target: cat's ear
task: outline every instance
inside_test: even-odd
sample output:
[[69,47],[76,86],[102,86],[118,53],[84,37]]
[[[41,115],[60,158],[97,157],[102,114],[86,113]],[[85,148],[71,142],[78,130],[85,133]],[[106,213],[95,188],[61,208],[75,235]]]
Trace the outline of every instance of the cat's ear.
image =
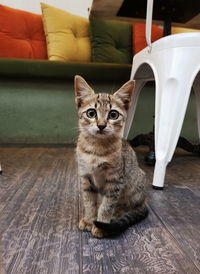
[[76,103],[78,107],[80,107],[85,99],[90,96],[94,94],[94,91],[81,76],[77,75],[76,75],[74,79],[74,83],[76,99]]
[[121,101],[124,105],[125,109],[127,109],[128,110],[131,99],[134,89],[135,85],[135,81],[134,80],[130,80],[124,84],[120,89],[116,91],[113,95],[115,98],[116,99]]

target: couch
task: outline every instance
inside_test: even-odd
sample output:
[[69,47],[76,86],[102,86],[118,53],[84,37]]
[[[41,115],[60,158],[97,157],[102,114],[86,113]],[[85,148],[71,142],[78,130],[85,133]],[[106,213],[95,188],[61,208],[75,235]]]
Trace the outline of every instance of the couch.
[[[92,52],[88,54],[85,48],[78,53],[73,51],[75,46],[71,48],[69,53],[60,60],[60,53],[56,54],[57,45],[50,49],[48,32],[52,33],[53,24],[49,30],[45,25],[42,15],[36,15],[26,12],[13,9],[0,5],[0,122],[0,144],[12,143],[39,144],[71,144],[75,142],[78,134],[76,111],[74,101],[73,79],[76,74],[83,76],[97,92],[113,92],[130,78],[132,56],[145,46],[144,33],[144,25],[128,23],[127,41],[122,41],[122,46],[117,43],[120,39],[125,30],[119,31],[119,27],[127,28],[122,21],[111,23],[105,20],[91,19],[89,23],[91,36],[91,26],[96,30],[96,36],[89,37],[89,41]],[[151,130],[153,122],[154,104],[154,87],[150,85],[146,87],[141,96],[130,137],[139,133]],[[191,119],[195,119],[192,111],[195,103],[191,100],[189,119],[184,130],[191,135]],[[160,37],[162,31],[154,25],[154,41]],[[83,34],[83,42],[80,37],[76,37],[79,47],[88,42]],[[43,8],[43,18],[45,13],[45,9],[53,7],[44,4]],[[81,20],[87,20],[75,16],[76,24]],[[72,35],[68,33],[71,39],[70,44],[74,45]],[[103,46],[102,41],[111,37]],[[104,33],[106,29],[110,29],[110,33]],[[193,141],[196,135],[192,133]],[[112,39],[116,39],[114,44]]]

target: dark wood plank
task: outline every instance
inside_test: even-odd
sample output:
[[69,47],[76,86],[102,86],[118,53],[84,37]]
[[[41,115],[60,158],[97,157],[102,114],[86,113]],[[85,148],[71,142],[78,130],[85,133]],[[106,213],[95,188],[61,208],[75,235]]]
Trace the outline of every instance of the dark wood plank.
[[185,152],[182,150],[177,149],[176,153],[173,158],[167,170],[166,182],[167,184],[166,185],[170,187],[173,186],[180,186],[187,187],[191,189],[196,186],[199,187],[200,167],[200,157],[196,156],[195,156],[190,153]]
[[5,271],[3,261],[2,254],[0,250],[0,274],[5,274]]
[[174,238],[177,243],[179,247],[198,268],[200,273],[200,258],[199,254],[200,250],[200,201],[199,196],[189,189],[181,187],[167,187],[163,192],[157,191],[152,191],[151,195],[150,202],[149,201],[151,207],[157,215]]
[[[172,235],[181,249],[194,263],[198,268],[200,273],[200,258],[199,256],[200,244],[200,185],[199,181],[200,175],[200,158],[184,151],[180,149],[177,149],[172,160],[167,169],[165,181],[165,187],[164,191],[155,191],[151,190],[149,203],[151,207]],[[149,171],[149,167],[145,167],[142,161],[140,153],[141,165],[145,168],[150,180],[152,179],[152,171]],[[142,155],[144,155],[143,151]]]
[[115,239],[105,239],[101,240],[95,239],[88,233],[84,233],[82,237],[83,253],[83,273],[87,274],[92,273],[103,273],[107,274],[112,273],[166,273],[199,273],[198,269],[195,266],[187,257],[187,255],[182,253],[178,246],[171,235],[162,224],[151,210],[148,218],[139,224],[131,228],[121,236]]
[[0,230],[2,232],[4,228],[4,219],[6,228],[8,223],[9,225],[9,220],[12,220],[12,214],[9,212],[15,213],[21,205],[22,201],[26,198],[26,195],[31,189],[34,184],[34,180],[37,176],[37,173],[40,169],[40,164],[41,164],[39,159],[42,153],[45,153],[42,150],[33,152],[34,151],[29,151],[22,149],[19,154],[19,157],[9,157],[7,161],[4,162],[6,169],[0,177],[0,204],[1,212],[3,211]]
[[6,272],[10,274],[37,273],[61,274],[66,273],[74,274],[79,273],[101,273],[105,274],[120,273],[200,273],[198,253],[200,249],[199,231],[200,226],[199,215],[200,204],[199,167],[199,158],[192,157],[182,153],[175,156],[167,171],[165,190],[160,192],[151,190],[151,182],[154,168],[143,165],[144,150],[137,150],[139,161],[146,171],[149,179],[149,201],[150,213],[148,218],[139,224],[131,228],[119,237],[115,239],[107,239],[99,240],[94,238],[88,233],[78,231],[78,221],[82,212],[82,203],[80,197],[80,187],[77,175],[77,167],[73,148],[0,148],[0,154],[4,164],[6,172],[0,178],[0,211],[1,215],[0,229],[3,233],[1,245]]
[[[77,227],[78,219],[78,206],[77,177],[76,167],[74,164],[74,155],[73,151],[66,151],[66,149],[52,149],[45,152],[39,159],[35,159],[30,167],[22,177],[18,179],[20,184],[21,180],[26,180],[26,184],[23,185],[21,189],[17,191],[7,209],[3,211],[3,222],[4,230],[2,242],[4,259],[7,273],[79,273],[80,258],[79,253],[79,232]],[[11,218],[7,215],[10,214]]]
[[[158,217],[177,243],[179,247],[197,267],[200,273],[200,258],[199,256],[200,244],[200,185],[199,181],[200,175],[200,159],[199,157],[186,152],[180,149],[177,149],[170,164],[167,169],[165,181],[165,189],[161,191],[150,190],[150,195],[149,204]],[[153,173],[150,167],[145,166],[143,159],[146,150],[144,148],[139,151],[139,158],[142,166],[146,171],[151,185]]]
[[[45,150],[34,150],[32,149],[28,151],[28,154],[26,149],[13,148],[7,150],[7,157],[4,157],[2,150],[5,151],[5,149],[1,149],[1,154],[3,163],[3,172],[0,176],[0,212],[2,211],[4,207],[8,207],[7,206],[13,198],[13,197],[17,191],[21,189],[23,184],[26,183],[26,178],[27,170],[29,174],[31,169],[33,170],[31,173],[34,174],[34,167],[33,165],[33,169],[31,166],[33,161],[34,162],[37,158],[38,160],[40,156],[44,151]],[[37,173],[37,168],[36,171]],[[20,184],[19,182],[20,179]]]

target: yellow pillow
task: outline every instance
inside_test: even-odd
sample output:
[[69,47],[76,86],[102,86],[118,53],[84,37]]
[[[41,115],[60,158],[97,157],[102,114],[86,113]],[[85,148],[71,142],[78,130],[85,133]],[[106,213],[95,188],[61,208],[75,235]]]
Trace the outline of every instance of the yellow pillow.
[[89,33],[89,20],[87,19],[56,8],[43,3],[41,3],[42,14],[44,29],[46,37],[47,43],[47,47],[49,60],[60,61],[79,61],[86,62],[91,60],[91,47]]
[[200,32],[200,30],[196,29],[188,28],[176,27],[172,27],[171,30],[171,34],[175,34],[189,32]]

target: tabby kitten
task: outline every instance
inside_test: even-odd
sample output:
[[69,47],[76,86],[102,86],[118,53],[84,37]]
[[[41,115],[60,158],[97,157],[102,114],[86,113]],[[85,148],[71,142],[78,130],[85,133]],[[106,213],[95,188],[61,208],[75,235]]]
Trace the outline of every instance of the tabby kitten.
[[129,105],[134,88],[134,81],[129,81],[122,86],[119,90],[112,95],[104,93],[96,94],[83,78],[79,76],[75,76],[75,95],[78,113],[80,134],[78,139],[76,153],[77,151],[78,171],[82,185],[84,208],[84,217],[80,220],[79,229],[90,231],[96,237],[100,238],[121,232],[131,225],[143,219],[147,214],[147,208],[145,202],[145,174],[138,166],[136,156],[133,150],[130,146],[122,137],[126,118]]

